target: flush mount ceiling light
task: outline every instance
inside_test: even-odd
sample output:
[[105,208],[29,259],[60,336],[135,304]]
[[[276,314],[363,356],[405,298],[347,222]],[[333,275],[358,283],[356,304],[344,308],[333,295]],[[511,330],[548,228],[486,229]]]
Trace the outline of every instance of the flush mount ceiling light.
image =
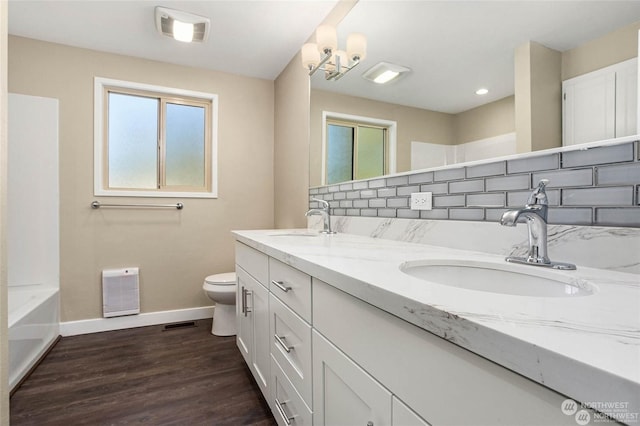
[[349,35],[347,39],[347,51],[337,50],[337,34],[335,28],[327,25],[320,25],[316,31],[316,43],[307,43],[303,45],[301,54],[303,67],[308,70],[310,77],[320,69],[325,71],[325,80],[338,80],[355,67],[366,57],[366,53],[367,43],[366,38],[363,34],[355,33]]
[[176,40],[184,42],[189,42],[196,41],[201,42],[207,39],[210,25],[210,20],[209,18],[185,12],[157,6],[155,9],[155,16],[156,28],[161,34],[172,37]]
[[386,62],[381,62],[368,69],[362,76],[366,79],[374,82],[378,84],[385,84],[400,77],[403,73],[408,73],[410,69],[406,67]]
[[481,88],[474,92],[478,95],[484,95],[488,94],[489,90],[485,88]]

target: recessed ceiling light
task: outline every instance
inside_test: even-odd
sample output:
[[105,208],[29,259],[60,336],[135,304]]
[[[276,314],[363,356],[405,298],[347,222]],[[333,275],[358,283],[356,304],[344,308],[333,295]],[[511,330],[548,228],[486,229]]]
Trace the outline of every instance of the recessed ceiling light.
[[363,74],[363,78],[367,79],[374,82],[378,84],[384,84],[396,79],[400,77],[401,75],[410,71],[410,69],[402,66],[390,63],[384,62],[380,62],[372,67]]
[[478,89],[475,93],[478,95],[484,95],[488,93],[489,92],[488,89],[484,88],[482,88]]
[[172,37],[176,40],[186,42],[198,41],[199,42],[206,40],[209,32],[210,20],[209,18],[181,11],[157,6],[155,9],[156,28],[161,34]]

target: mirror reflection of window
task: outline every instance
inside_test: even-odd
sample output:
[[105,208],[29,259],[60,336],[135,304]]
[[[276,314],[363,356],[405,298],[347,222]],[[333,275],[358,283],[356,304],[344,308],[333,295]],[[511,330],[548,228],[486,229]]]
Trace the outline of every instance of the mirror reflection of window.
[[326,184],[333,184],[347,181],[370,178],[383,175],[388,171],[387,139],[388,128],[355,123],[327,121],[327,157],[326,161],[327,169],[326,173],[327,179]]

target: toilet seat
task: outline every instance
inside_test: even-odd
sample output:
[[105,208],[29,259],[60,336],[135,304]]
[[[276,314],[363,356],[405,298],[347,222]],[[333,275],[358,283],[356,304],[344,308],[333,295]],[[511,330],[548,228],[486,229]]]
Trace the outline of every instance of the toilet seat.
[[208,284],[221,286],[234,285],[236,284],[236,272],[228,272],[230,273],[225,273],[210,275],[205,278],[205,283]]

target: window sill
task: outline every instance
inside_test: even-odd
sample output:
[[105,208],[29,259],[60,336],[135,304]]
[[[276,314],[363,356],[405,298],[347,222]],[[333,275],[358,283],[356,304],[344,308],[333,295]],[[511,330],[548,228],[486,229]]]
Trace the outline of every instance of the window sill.
[[167,198],[192,198],[213,199],[218,198],[217,193],[211,192],[179,192],[139,191],[105,190],[94,190],[94,196],[131,197]]

